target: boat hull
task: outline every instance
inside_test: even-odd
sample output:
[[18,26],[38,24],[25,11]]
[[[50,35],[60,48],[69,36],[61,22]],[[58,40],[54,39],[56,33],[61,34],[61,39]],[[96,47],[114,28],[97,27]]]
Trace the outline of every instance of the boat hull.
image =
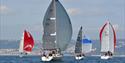
[[75,56],[76,61],[77,60],[81,60],[85,58],[84,56]]
[[54,58],[51,56],[47,56],[49,57],[42,56],[41,59],[43,61],[50,61]]
[[106,59],[104,60],[110,59],[113,57],[111,56],[101,56],[101,59]]
[[25,55],[19,54],[19,57],[23,57]]
[[47,56],[49,57],[42,56],[41,59],[43,61],[48,61],[57,60],[61,60],[61,59],[63,55],[59,54],[53,54],[53,56]]
[[30,53],[26,53],[22,52],[24,53],[20,53],[19,56],[20,57],[22,57],[28,55]]

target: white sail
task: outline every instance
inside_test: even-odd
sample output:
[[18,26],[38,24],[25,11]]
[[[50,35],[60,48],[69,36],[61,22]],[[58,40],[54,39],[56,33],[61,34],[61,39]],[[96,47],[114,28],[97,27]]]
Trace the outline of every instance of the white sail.
[[[110,43],[108,43],[112,45],[109,46],[109,52],[110,50],[113,54],[114,52],[114,44],[113,39],[110,39]],[[112,36],[111,38],[113,38]]]
[[109,48],[110,44],[111,46],[109,39],[109,22],[104,29],[103,34],[102,32],[102,37],[101,48],[101,52],[105,52],[109,51],[110,46]]
[[23,52],[24,40],[24,33],[23,31],[23,35],[20,41],[19,50],[20,54],[21,53]]
[[86,53],[90,53],[92,50],[92,44],[82,44],[82,52]]
[[92,41],[91,40],[84,36],[84,38],[82,42],[83,42],[82,45],[82,52],[85,53],[90,53],[92,50]]

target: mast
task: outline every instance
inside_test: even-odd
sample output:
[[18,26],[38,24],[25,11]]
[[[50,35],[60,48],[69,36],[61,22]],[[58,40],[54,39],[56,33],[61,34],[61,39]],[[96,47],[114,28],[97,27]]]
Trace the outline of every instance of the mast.
[[55,29],[54,27],[55,31],[53,34],[55,34],[55,36],[54,47],[56,50],[57,46],[57,36],[56,32],[57,34],[56,26],[57,28],[56,24],[56,20],[57,22],[56,17],[56,0],[52,0],[53,4],[52,3],[53,7],[53,16],[50,17],[50,20],[53,20],[55,24]]
[[[56,28],[57,28],[56,23],[57,20],[56,19],[57,18],[56,15],[56,1],[58,1],[58,0],[55,1],[55,0],[54,1],[55,3],[54,4],[55,12],[54,13],[55,15],[55,33],[57,33],[57,29]],[[57,34],[55,37],[55,48],[57,48]]]
[[48,8],[44,17],[43,24],[44,29],[43,40],[43,48],[46,49],[55,49],[56,45],[55,46],[56,42],[56,34],[57,36],[56,31],[56,4],[55,0],[52,0],[52,1]]

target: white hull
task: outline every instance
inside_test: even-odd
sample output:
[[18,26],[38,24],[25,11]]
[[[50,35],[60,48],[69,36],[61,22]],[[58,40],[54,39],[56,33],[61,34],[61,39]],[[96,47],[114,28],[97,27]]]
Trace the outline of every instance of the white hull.
[[42,56],[41,59],[43,61],[50,61],[54,58],[51,56],[47,56],[49,57]]
[[23,57],[24,55],[25,54],[21,52],[19,55],[19,57]]
[[105,59],[106,60],[112,58],[112,56],[101,56],[101,59]]
[[26,56],[28,53],[20,53],[19,56],[20,57]]
[[62,58],[62,55],[60,54],[56,54],[54,55],[53,53],[53,56],[46,56],[48,57],[42,56],[41,59],[43,61],[49,61],[54,60],[58,60]]
[[77,60],[80,60],[84,58],[84,56],[78,57],[80,56],[75,56],[76,61]]

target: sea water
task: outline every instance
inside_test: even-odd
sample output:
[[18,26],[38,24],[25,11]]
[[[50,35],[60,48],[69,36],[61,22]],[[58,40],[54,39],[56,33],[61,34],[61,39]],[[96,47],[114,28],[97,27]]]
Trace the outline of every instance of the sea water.
[[0,63],[125,63],[125,57],[113,57],[112,59],[104,60],[100,59],[100,57],[92,56],[87,57],[82,60],[77,60],[72,56],[65,56],[60,60],[55,60],[48,62],[42,62],[40,58],[40,56],[25,56],[21,58],[22,57],[16,56],[0,56]]

